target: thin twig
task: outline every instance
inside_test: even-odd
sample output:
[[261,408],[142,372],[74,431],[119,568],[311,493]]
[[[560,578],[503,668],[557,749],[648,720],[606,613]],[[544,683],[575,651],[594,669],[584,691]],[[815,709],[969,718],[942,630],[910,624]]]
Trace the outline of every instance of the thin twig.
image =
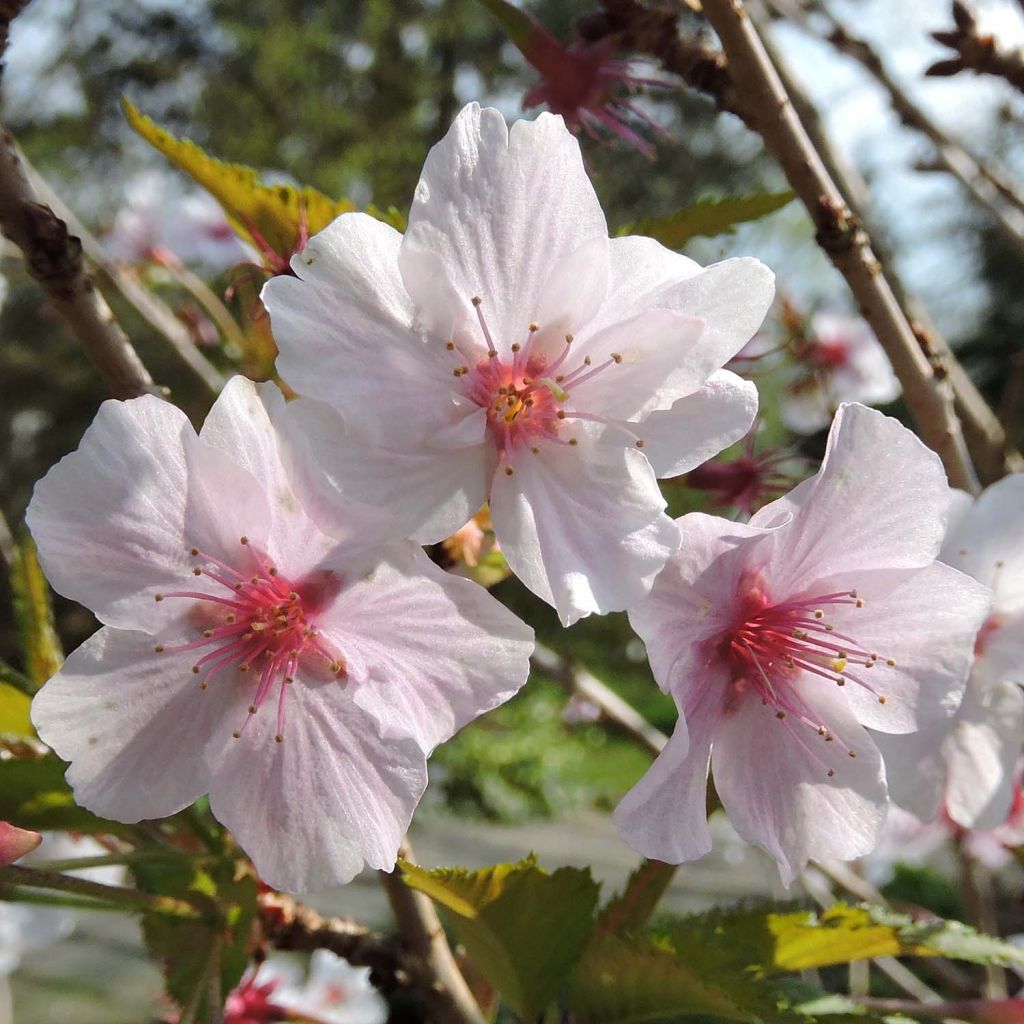
[[538,643],[531,659],[532,665],[543,673],[554,678],[572,692],[580,695],[599,709],[604,720],[638,743],[655,756],[661,752],[668,740],[662,732],[652,725],[633,707],[587,670],[573,661]]
[[979,32],[975,15],[969,6],[961,0],[954,0],[952,7],[954,29],[932,33],[932,37],[939,43],[952,49],[955,55],[938,61],[929,67],[925,74],[936,77],[949,77],[966,70],[1001,77],[1019,90],[1024,91],[1024,47],[1013,48],[1005,47],[990,34],[983,34]]
[[782,167],[790,183],[807,208],[817,229],[817,241],[846,279],[864,315],[882,345],[902,385],[904,399],[924,441],[940,456],[952,485],[977,494],[979,486],[954,408],[947,366],[927,357],[879,264],[863,226],[859,224],[810,141],[744,7],[742,0],[704,0],[704,12],[721,40],[735,84],[748,99],[759,133]]
[[18,155],[27,178],[37,193],[68,225],[70,229],[81,241],[84,253],[103,278],[110,282],[135,309],[168,344],[181,361],[213,396],[218,395],[224,384],[224,377],[200,352],[186,328],[166,304],[111,258],[97,238],[91,233],[49,184],[19,151]]
[[[389,872],[380,872],[381,881],[396,919],[400,939],[408,955],[415,986],[424,998],[433,1020],[440,1024],[486,1024],[486,1020],[456,962],[434,905],[428,896],[409,887],[401,877],[401,868]],[[406,839],[399,852],[399,858],[415,864],[414,852]]]
[[21,249],[29,273],[41,283],[54,307],[67,323],[100,373],[112,397],[129,398],[159,391],[128,338],[84,270],[81,243],[49,207],[39,202],[24,173],[13,137],[0,125],[0,231]]

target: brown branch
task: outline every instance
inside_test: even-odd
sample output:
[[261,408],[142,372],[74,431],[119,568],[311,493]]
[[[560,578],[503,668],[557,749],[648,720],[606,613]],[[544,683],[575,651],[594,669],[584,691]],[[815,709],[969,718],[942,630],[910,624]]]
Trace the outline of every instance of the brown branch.
[[84,269],[81,243],[49,207],[39,202],[25,175],[12,136],[0,125],[0,231],[22,251],[28,271],[44,288],[52,304],[78,339],[103,378],[111,395],[117,398],[128,398],[159,391],[132,345]]
[[390,992],[411,988],[412,979],[397,941],[370,930],[349,918],[328,917],[284,894],[266,893],[259,897],[258,916],[263,937],[272,946],[280,950],[302,952],[326,949],[356,966],[370,968],[372,983],[383,992]]
[[[413,987],[424,1000],[433,1020],[440,1024],[486,1024],[486,1020],[456,962],[434,905],[428,896],[407,886],[401,876],[401,868],[390,872],[380,872],[381,881],[397,922],[399,938],[408,960]],[[400,859],[415,863],[414,852],[406,839],[399,852]]]
[[[869,237],[828,172],[802,126],[791,101],[740,0],[704,0],[705,15],[719,35],[727,63],[722,70],[732,84],[727,87],[717,80],[715,97],[724,96],[743,120],[759,132],[807,209],[815,226],[817,241],[846,280],[862,312],[885,351],[902,385],[905,401],[923,439],[940,455],[952,485],[976,493],[978,482],[955,411],[952,388],[949,382],[951,355],[931,338],[920,338],[900,304],[871,247]],[[604,0],[609,25],[629,23],[646,10],[632,0]],[[668,32],[673,39],[679,35],[674,20]],[[662,51],[673,49],[663,43]]]
[[951,8],[955,26],[951,29],[932,33],[932,38],[942,45],[950,48],[954,54],[931,65],[925,73],[931,77],[949,77],[966,70],[1003,78],[1018,90],[1024,91],[1024,48],[1010,48],[1002,46],[991,34],[979,33],[976,17],[970,7],[961,0],[954,0]]
[[630,738],[656,757],[669,740],[662,732],[652,725],[634,708],[591,673],[571,660],[538,643],[531,658],[534,668],[555,679],[563,685],[572,693],[578,694],[600,709],[602,719]]

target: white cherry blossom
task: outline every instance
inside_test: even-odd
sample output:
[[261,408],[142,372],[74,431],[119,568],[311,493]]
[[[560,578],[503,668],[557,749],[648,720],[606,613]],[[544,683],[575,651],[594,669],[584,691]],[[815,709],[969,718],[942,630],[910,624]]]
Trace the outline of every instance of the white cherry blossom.
[[303,431],[314,440],[326,483],[357,500],[396,510],[407,530],[423,543],[450,536],[489,500],[495,533],[513,571],[569,623],[584,615],[622,608],[640,599],[680,541],[655,479],[690,471],[743,435],[756,410],[756,389],[722,368],[759,327],[773,295],[773,275],[755,259],[729,260],[706,269],[642,236],[612,239],[575,141],[560,117],[548,114],[507,127],[500,113],[471,104],[427,157],[404,235],[363,214],[342,214],[291,261],[296,276],[268,281],[263,294],[280,352],[279,371],[299,393],[334,407],[337,417],[311,402],[297,404]]
[[67,775],[80,805],[124,823],[173,814],[208,791],[214,815],[231,829],[268,884],[297,892],[347,881],[365,865],[389,870],[426,780],[425,755],[473,718],[509,698],[526,680],[532,632],[478,586],[440,571],[414,544],[394,541],[388,515],[339,502],[319,503],[303,486],[304,469],[281,442],[277,426],[285,417],[284,400],[276,387],[234,378],[220,395],[198,437],[182,412],[154,397],[104,403],[80,445],[38,484],[27,517],[47,573],[56,590],[92,609],[105,626],[72,654],[34,699],[32,716],[41,738],[72,764]]

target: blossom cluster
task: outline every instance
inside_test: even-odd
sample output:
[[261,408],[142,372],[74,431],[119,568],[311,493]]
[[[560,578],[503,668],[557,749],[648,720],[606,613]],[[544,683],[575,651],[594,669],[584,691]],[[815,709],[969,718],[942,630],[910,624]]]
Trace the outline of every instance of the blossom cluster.
[[[467,723],[515,695],[528,677],[533,632],[476,583],[440,570],[419,547],[452,536],[487,505],[497,544],[517,577],[568,624],[588,615],[627,609],[660,686],[674,698],[680,717],[671,742],[615,813],[624,841],[646,856],[676,863],[708,852],[705,798],[709,770],[737,832],[773,855],[787,883],[810,858],[857,857],[876,845],[891,797],[930,815],[943,799],[961,823],[1005,817],[1020,738],[1024,652],[1024,545],[1014,537],[1024,477],[999,483],[975,504],[949,490],[939,459],[897,421],[856,403],[839,406],[820,471],[742,523],[697,513],[672,520],[656,480],[688,473],[747,434],[757,411],[757,387],[725,368],[757,332],[774,297],[773,274],[755,259],[731,259],[705,268],[645,237],[611,237],[574,137],[554,114],[507,126],[499,112],[469,105],[427,157],[404,233],[361,213],[344,214],[312,239],[262,292],[280,353],[277,371],[299,398],[236,376],[221,393],[198,434],[182,413],[154,396],[104,404],[79,446],[38,484],[27,518],[53,587],[93,610],[102,625],[34,699],[33,719],[42,739],[71,764],[67,776],[81,805],[123,823],[173,814],[208,793],[213,814],[232,831],[268,885],[299,892],[348,881],[366,865],[389,870],[426,783],[428,755]],[[942,763],[929,769],[917,743]]]

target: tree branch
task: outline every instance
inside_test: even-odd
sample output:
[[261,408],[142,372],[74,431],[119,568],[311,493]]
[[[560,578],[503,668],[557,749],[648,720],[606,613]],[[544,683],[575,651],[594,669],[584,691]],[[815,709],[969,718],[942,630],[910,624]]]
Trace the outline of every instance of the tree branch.
[[147,393],[160,393],[128,338],[116,322],[111,311],[84,270],[81,240],[69,234],[67,227],[48,206],[40,204],[26,177],[11,134],[0,125],[0,231],[22,250],[28,272],[43,286],[51,302],[76,336],[102,376],[111,395],[117,398],[131,398]]
[[[862,312],[885,351],[903,387],[904,399],[923,439],[940,455],[952,485],[977,494],[978,482],[955,411],[949,369],[953,357],[932,339],[918,337],[883,272],[863,226],[858,222],[807,135],[789,97],[740,0],[704,0],[704,13],[720,37],[727,64],[719,69],[713,96],[723,97],[743,120],[759,132],[807,209],[816,228],[817,241],[846,280]],[[649,13],[633,0],[603,0],[611,22],[630,24],[632,19]],[[674,19],[668,33],[674,41],[679,35]],[[662,44],[661,49],[673,54],[677,47]],[[721,81],[723,73],[731,84],[727,86]]]
[[[406,953],[414,989],[420,992],[436,1024],[486,1024],[486,1020],[455,960],[433,903],[428,896],[407,886],[401,876],[401,868],[390,872],[380,872],[380,878],[398,925],[399,938]],[[415,857],[410,844],[405,839],[399,852],[399,858],[415,863]]]
[[1003,78],[1018,90],[1024,91],[1024,48],[1005,48],[990,34],[980,34],[976,18],[970,7],[961,0],[954,0],[951,8],[955,26],[950,30],[931,33],[932,37],[939,43],[952,49],[955,55],[936,62],[926,71],[927,75],[937,77],[949,77],[966,70]]

